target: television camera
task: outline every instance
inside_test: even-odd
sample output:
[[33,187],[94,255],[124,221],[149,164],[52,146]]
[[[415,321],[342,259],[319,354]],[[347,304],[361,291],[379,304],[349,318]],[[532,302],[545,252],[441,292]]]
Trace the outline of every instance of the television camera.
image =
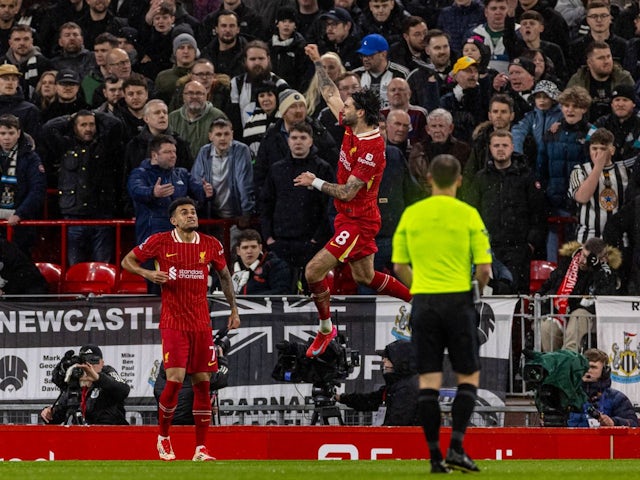
[[84,370],[79,365],[87,363],[96,364],[100,362],[100,357],[93,354],[80,353],[76,355],[74,350],[68,350],[55,368],[52,374],[52,381],[62,391],[54,405],[58,403],[65,394],[66,398],[66,407],[65,424],[72,424],[85,425],[86,421],[80,408],[81,404],[82,391],[80,383],[80,379],[84,374]]
[[273,380],[296,383],[312,383],[312,397],[315,409],[312,419],[313,425],[321,418],[326,425],[330,417],[336,417],[341,424],[343,423],[335,399],[336,388],[360,363],[359,352],[350,348],[344,335],[340,333],[328,346],[326,350],[322,355],[312,358],[306,357],[306,351],[314,339],[310,338],[306,343],[285,341],[279,342],[276,346],[278,353],[278,359],[272,374]]
[[575,352],[566,350],[544,353],[524,349],[525,362],[522,369],[522,374],[527,390],[533,390],[535,403],[541,419],[544,426],[554,427],[567,426],[567,422],[570,412],[580,412],[587,398],[582,388],[582,377],[588,369],[588,363],[585,357]]

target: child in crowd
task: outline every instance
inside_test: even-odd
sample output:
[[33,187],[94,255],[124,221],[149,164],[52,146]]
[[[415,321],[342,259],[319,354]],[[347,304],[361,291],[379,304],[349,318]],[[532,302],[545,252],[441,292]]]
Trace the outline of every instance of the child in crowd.
[[[591,97],[585,88],[577,86],[566,88],[557,98],[561,108],[563,118],[558,125],[543,133],[543,146],[538,156],[535,171],[537,176],[546,192],[546,197],[551,207],[551,216],[558,217],[569,217],[573,215],[575,210],[575,204],[568,196],[569,178],[574,166],[589,161],[587,142],[591,125],[588,121],[588,113],[591,103]],[[557,228],[550,228],[547,244],[547,261],[557,261],[560,233]],[[575,239],[575,234],[571,228],[564,228],[562,242]],[[566,227],[570,224],[564,223]]]

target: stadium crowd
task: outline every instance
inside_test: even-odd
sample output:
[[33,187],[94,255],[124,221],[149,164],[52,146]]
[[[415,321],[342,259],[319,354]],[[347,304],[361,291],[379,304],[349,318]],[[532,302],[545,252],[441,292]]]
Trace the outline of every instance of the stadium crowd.
[[[335,175],[343,129],[318,92],[318,76],[303,47],[316,43],[328,76],[336,83],[343,101],[360,88],[373,89],[381,99],[380,125],[385,136],[387,162],[379,202],[383,222],[378,239],[380,254],[389,256],[391,236],[404,208],[431,193],[425,176],[431,159],[446,152],[463,164],[464,182],[457,196],[477,207],[488,227],[495,259],[512,272],[515,293],[528,293],[527,268],[532,259],[557,260],[561,243],[600,238],[623,253],[616,294],[640,294],[640,223],[634,220],[640,182],[640,119],[636,108],[640,86],[640,9],[637,2],[557,0],[299,0],[0,0],[0,161],[2,189],[0,216],[17,230],[13,241],[30,256],[37,234],[20,221],[42,218],[47,188],[58,190],[58,199],[47,218],[82,219],[136,218],[137,237],[160,231],[170,200],[187,193],[199,201],[200,218],[234,219],[239,230],[258,225],[264,240],[262,255],[279,255],[289,266],[291,294],[304,290],[303,265],[331,236],[332,201],[322,192],[293,186],[293,178],[310,169],[329,181]],[[69,228],[68,261],[115,261],[113,231],[104,227],[78,226]]]

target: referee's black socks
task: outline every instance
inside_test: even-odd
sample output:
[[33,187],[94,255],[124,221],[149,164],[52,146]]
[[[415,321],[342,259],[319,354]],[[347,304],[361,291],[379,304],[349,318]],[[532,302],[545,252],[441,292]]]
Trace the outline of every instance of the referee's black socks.
[[420,389],[418,401],[419,418],[425,435],[429,450],[431,462],[438,462],[442,461],[442,455],[439,443],[439,433],[441,421],[441,414],[439,402],[439,391],[434,389]]
[[452,405],[451,416],[452,414],[452,431],[450,448],[459,453],[463,452],[462,444],[466,429],[474,408],[476,400],[477,387],[470,384],[464,383],[457,386],[457,392]]

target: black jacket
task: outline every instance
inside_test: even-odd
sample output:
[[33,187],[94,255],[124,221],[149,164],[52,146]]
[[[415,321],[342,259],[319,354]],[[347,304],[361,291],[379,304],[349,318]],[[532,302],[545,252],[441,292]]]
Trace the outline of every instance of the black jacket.
[[14,244],[4,239],[0,239],[0,280],[4,280],[6,283],[0,287],[1,291],[8,295],[23,295],[28,294],[33,295],[50,293],[47,282],[33,262]]
[[73,132],[73,120],[68,116],[58,117],[46,123],[43,127],[43,139],[40,145],[42,155],[50,175],[50,183],[58,188],[60,212],[65,216],[74,216],[100,218],[110,218],[119,214],[119,204],[122,167],[123,144],[122,125],[118,119],[111,115],[103,113],[95,113],[96,123],[96,135],[91,143],[81,142]]
[[492,162],[478,172],[473,180],[468,198],[464,199],[478,210],[489,233],[492,247],[514,247],[529,244],[539,248],[545,241],[547,210],[545,206],[544,192],[529,169],[512,157],[512,164],[504,170],[498,170]]
[[269,42],[270,56],[272,67],[272,71],[277,75],[282,78],[294,89],[303,92],[307,87],[315,69],[312,63],[304,52],[304,49],[307,43],[303,36],[295,31],[293,37],[285,41],[281,40],[277,34],[274,34]]
[[244,63],[244,51],[247,41],[244,37],[238,35],[236,44],[232,49],[224,51],[220,51],[218,37],[214,37],[212,41],[205,46],[202,50],[201,58],[209,59],[213,63],[216,74],[226,74],[232,78],[245,72]]
[[343,42],[339,44],[330,42],[324,34],[318,44],[321,55],[322,54],[329,52],[337,53],[340,57],[345,68],[350,71],[363,65],[360,56],[357,52],[361,44],[361,36],[353,31],[358,27],[354,25],[349,36],[347,36]]
[[[277,161],[289,156],[290,150],[286,139],[281,131],[283,127],[284,120],[280,119],[268,129],[262,141],[259,149],[254,167],[254,176],[255,192],[259,195],[270,167]],[[339,154],[339,146],[324,126],[317,121],[307,116],[305,122],[310,124],[313,130],[313,144],[317,152],[322,152],[323,159],[325,160],[335,169],[337,165]]]
[[[18,142],[17,162],[15,175],[16,181],[14,202],[15,214],[24,220],[31,220],[40,218],[46,197],[46,174],[40,157],[34,150],[33,140],[23,133]],[[0,154],[0,167],[1,171],[6,172],[9,167],[9,158]]]
[[25,100],[22,92],[18,91],[15,95],[0,95],[0,115],[7,114],[12,114],[19,118],[22,131],[27,133],[33,137],[37,142],[39,138],[41,121],[40,110],[33,104]]
[[399,340],[388,345],[385,349],[385,354],[393,364],[393,372],[383,374],[386,384],[378,390],[368,393],[361,393],[341,394],[340,402],[356,410],[363,411],[376,411],[381,405],[386,404],[386,413],[383,425],[388,426],[405,426],[420,425],[417,408],[418,402],[418,376],[416,372],[411,343]]
[[[130,386],[122,379],[114,368],[105,364],[97,381],[92,384],[86,395],[86,404],[85,419],[88,424],[99,425],[128,425],[125,415],[124,403],[130,392]],[[61,395],[54,405],[52,425],[66,422],[69,399],[69,392],[67,388]]]
[[320,158],[313,152],[304,159],[294,159],[289,155],[283,159],[274,163],[268,171],[264,183],[260,200],[260,215],[263,235],[265,240],[272,236],[275,240],[281,239],[307,241],[314,240],[321,245],[330,238],[331,226],[328,216],[330,197],[314,189],[301,188],[293,186],[293,178],[306,171],[313,172],[317,177],[329,182],[335,182],[335,173],[329,164]]
[[404,28],[404,23],[409,13],[403,9],[398,2],[395,2],[392,10],[387,20],[382,23],[378,22],[373,16],[369,8],[365,8],[359,19],[359,27],[363,36],[376,33],[382,35],[390,45],[399,41],[403,38],[402,35]]
[[487,114],[490,95],[479,86],[474,88],[464,90],[461,102],[456,99],[454,92],[448,93],[441,98],[441,107],[449,111],[453,117],[454,130],[453,135],[458,139],[465,142],[471,142],[473,130],[476,126],[487,119]]
[[48,108],[42,110],[41,117],[42,124],[54,118],[66,115],[71,115],[83,109],[89,109],[90,107],[85,101],[81,91],[79,91],[75,100],[68,103],[64,103],[60,102],[56,99],[50,104]]
[[614,140],[615,152],[612,160],[615,162],[627,160],[630,162],[624,162],[627,167],[633,167],[633,163],[638,155],[638,141],[640,141],[640,118],[635,113],[628,119],[623,122],[612,113],[596,119],[595,127],[600,128],[606,128],[614,134]]

